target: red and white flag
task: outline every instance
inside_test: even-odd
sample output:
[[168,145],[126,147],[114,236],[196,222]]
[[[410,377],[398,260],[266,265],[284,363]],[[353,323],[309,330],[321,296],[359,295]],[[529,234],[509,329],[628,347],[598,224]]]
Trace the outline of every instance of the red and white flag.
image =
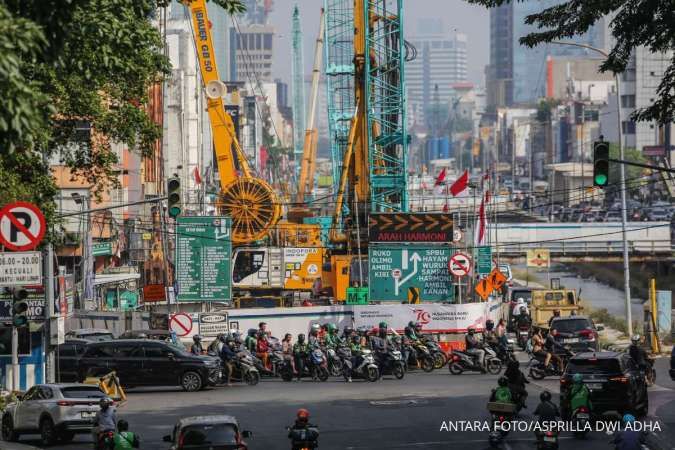
[[202,179],[200,173],[199,168],[200,167],[196,166],[193,172],[194,178],[196,184],[200,184],[202,183]]
[[479,214],[477,219],[477,223],[475,237],[475,245],[482,245],[485,239],[486,223],[486,219],[485,206],[487,195],[482,198],[479,210]]
[[465,170],[463,174],[450,186],[450,191],[453,196],[457,196],[465,190],[468,186],[468,179],[469,177],[468,170]]

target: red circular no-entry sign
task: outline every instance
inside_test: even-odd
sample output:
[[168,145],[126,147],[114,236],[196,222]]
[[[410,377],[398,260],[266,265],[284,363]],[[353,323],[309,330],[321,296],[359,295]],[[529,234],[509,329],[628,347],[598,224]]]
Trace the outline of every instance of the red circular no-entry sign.
[[183,337],[188,336],[191,332],[193,327],[193,323],[192,319],[188,314],[182,313],[177,313],[171,317],[169,323],[169,327],[171,331],[175,332],[178,337]]
[[27,202],[16,202],[5,205],[0,211],[0,243],[8,249],[16,251],[23,251],[32,250],[38,246],[44,236],[46,229],[46,224],[45,217],[37,206]]
[[468,276],[471,272],[471,260],[467,254],[461,253],[455,253],[450,259],[448,263],[448,268],[451,273],[458,277]]

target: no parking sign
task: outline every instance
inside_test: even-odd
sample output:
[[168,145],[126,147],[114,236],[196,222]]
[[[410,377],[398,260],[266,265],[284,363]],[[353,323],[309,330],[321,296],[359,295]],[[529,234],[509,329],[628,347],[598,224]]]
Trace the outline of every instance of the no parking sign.
[[46,224],[44,216],[37,206],[26,202],[16,202],[5,205],[0,211],[0,243],[8,249],[16,251],[23,251],[32,250],[38,246],[44,236],[46,229]]

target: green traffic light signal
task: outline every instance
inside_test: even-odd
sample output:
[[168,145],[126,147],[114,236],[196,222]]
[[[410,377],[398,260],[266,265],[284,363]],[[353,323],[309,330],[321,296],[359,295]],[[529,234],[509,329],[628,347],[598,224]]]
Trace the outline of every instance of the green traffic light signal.
[[593,180],[594,186],[601,187],[605,187],[608,185],[609,177],[609,143],[605,141],[596,141],[593,148],[594,152],[593,157]]
[[168,205],[168,212],[170,216],[174,219],[180,215],[182,211],[181,190],[180,180],[177,176],[169,179],[167,183]]

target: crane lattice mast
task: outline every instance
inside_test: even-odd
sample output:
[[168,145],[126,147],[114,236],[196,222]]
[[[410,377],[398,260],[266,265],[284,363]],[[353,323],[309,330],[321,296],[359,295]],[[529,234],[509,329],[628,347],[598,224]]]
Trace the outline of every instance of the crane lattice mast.
[[304,65],[303,36],[299,7],[296,2],[293,9],[292,22],[292,73],[293,105],[293,136],[294,158],[296,168],[296,172],[299,172],[303,155],[303,149],[305,130],[305,104]]

